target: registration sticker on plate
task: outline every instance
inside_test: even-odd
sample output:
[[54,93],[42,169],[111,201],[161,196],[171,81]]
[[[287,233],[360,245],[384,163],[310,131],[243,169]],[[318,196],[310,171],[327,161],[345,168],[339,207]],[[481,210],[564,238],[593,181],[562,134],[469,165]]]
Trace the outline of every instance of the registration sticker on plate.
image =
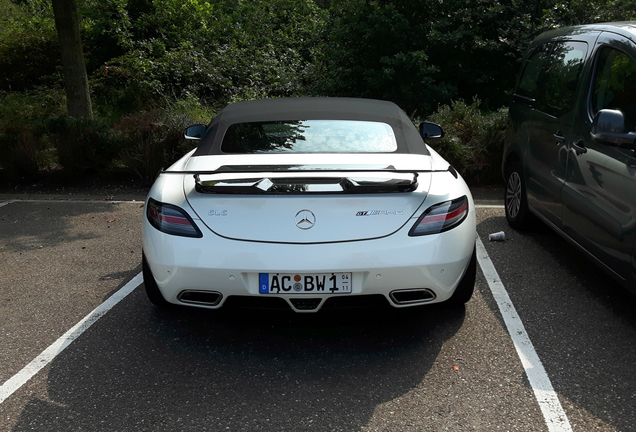
[[259,294],[279,294],[283,293],[296,294],[316,294],[325,293],[332,294],[351,293],[351,273],[335,273],[301,274],[264,273],[259,273]]

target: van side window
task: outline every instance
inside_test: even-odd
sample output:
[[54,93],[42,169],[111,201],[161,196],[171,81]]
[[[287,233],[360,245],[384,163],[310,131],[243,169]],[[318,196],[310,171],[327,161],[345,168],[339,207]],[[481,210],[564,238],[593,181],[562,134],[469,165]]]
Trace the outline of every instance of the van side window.
[[612,109],[619,110],[624,114],[626,130],[631,131],[636,131],[636,61],[624,53],[615,49],[606,47],[600,51],[594,84],[594,90],[592,96],[593,114],[603,109]]
[[539,78],[546,64],[552,44],[544,44],[533,51],[528,58],[520,79],[516,94],[532,99],[537,99],[538,93]]
[[553,116],[559,117],[565,114],[573,108],[576,101],[577,90],[584,59],[587,51],[587,44],[583,42],[558,42],[544,44],[536,49],[529,57],[519,82],[516,94],[534,100],[534,108]]
[[583,42],[560,42],[555,44],[549,58],[546,70],[541,81],[542,82],[540,94],[537,100],[536,108],[555,117],[559,117],[565,114],[573,108],[576,102],[577,90],[584,59],[587,51],[587,44]]

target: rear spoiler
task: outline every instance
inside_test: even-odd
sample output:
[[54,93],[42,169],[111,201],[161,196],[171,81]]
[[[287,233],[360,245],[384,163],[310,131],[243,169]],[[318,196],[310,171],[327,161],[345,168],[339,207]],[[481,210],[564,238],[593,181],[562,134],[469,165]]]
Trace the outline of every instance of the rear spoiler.
[[457,178],[457,172],[450,166],[445,170],[398,170],[392,167],[365,169],[337,169],[300,166],[302,167],[260,166],[258,171],[252,167],[245,169],[236,169],[225,166],[213,171],[163,171],[159,174],[170,174],[193,175],[195,180],[195,190],[200,193],[213,194],[326,194],[340,193],[345,194],[376,193],[411,192],[418,188],[418,173],[449,172]]
[[196,191],[200,193],[260,194],[295,194],[318,193],[374,193],[409,192],[418,188],[417,173],[400,174],[388,173],[379,174],[350,173],[345,177],[342,172],[329,175],[323,172],[310,175],[304,172],[302,176],[290,177],[289,173],[274,175],[270,173],[264,176],[245,178],[202,179],[199,174],[194,174]]

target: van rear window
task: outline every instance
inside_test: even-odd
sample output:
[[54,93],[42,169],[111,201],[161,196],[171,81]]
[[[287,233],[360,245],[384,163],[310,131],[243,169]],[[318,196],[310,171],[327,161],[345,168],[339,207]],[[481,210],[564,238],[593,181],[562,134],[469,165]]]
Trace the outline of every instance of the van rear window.
[[549,62],[542,81],[543,90],[541,96],[538,100],[537,108],[556,117],[559,117],[565,114],[573,108],[576,101],[577,90],[584,59],[587,51],[587,44],[583,42],[560,42],[555,44],[551,54]]
[[229,126],[221,144],[221,152],[226,153],[236,154],[257,153],[382,153],[393,152],[397,150],[397,143],[394,132],[390,125],[380,122],[344,120],[299,120],[297,121],[280,121],[239,123]]
[[570,41],[562,42],[548,43],[536,49],[529,57],[519,82],[516,94],[526,97],[533,100],[535,108],[550,115],[557,117],[564,115],[573,108],[576,101],[577,90],[584,59],[587,51],[587,46],[586,42]]
[[552,44],[546,44],[537,48],[529,57],[522,74],[516,93],[529,98],[536,99],[538,91],[539,78],[544,68],[548,58],[550,50]]

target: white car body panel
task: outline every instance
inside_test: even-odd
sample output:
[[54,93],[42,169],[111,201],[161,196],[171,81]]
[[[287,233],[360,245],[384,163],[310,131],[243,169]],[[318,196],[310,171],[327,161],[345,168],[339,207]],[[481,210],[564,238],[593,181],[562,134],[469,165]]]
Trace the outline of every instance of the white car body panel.
[[[353,194],[256,195],[226,194],[203,194],[195,191],[195,181],[192,175],[184,177],[184,192],[190,205],[198,217],[209,230],[223,237],[240,240],[291,243],[312,243],[353,241],[383,237],[392,234],[405,225],[418,209],[426,197],[430,185],[432,173],[423,172],[417,176],[418,188],[411,193]],[[306,155],[257,155],[246,158],[241,165],[266,165],[274,163],[285,165],[296,165],[307,159]],[[212,171],[223,165],[231,165],[238,158],[223,156],[195,157],[187,163],[186,169],[193,171]],[[409,154],[410,158],[390,158],[392,167],[402,170],[425,171],[430,169],[430,156]],[[312,156],[312,164],[325,164],[338,160],[338,165],[359,165],[360,155],[344,155],[323,154]],[[299,230],[295,222],[296,213],[306,209],[315,215],[315,226],[307,230]],[[295,172],[252,174],[224,174],[224,178],[245,178],[276,175],[288,177],[308,175],[300,171]],[[365,164],[381,165],[382,160],[387,161],[387,155],[371,155],[365,158]],[[342,173],[339,177],[346,177],[355,173]],[[358,214],[363,211],[373,212],[364,216]]]
[[[202,239],[181,237],[165,234],[157,230],[144,218],[142,233],[145,254],[161,292],[167,301],[178,304],[177,295],[184,290],[210,290],[222,294],[222,300],[218,305],[198,307],[220,308],[230,295],[260,296],[258,289],[258,276],[261,272],[300,273],[353,272],[352,294],[383,294],[394,307],[407,307],[395,303],[389,296],[390,292],[398,289],[427,288],[434,291],[436,298],[429,303],[443,302],[449,298],[463,275],[474,247],[476,227],[474,204],[468,188],[461,178],[457,179],[449,172],[433,173],[431,187],[422,208],[465,194],[469,197],[469,213],[467,219],[455,229],[438,234],[409,238],[408,232],[419,216],[419,211],[393,235],[371,240],[316,244],[291,244],[243,241],[224,238],[207,229],[188,204],[182,189],[177,184],[184,180],[182,175],[162,175],[149,193],[149,197],[179,206],[189,212],[203,233]],[[297,296],[293,294],[279,294],[285,301]],[[329,298],[328,293],[317,297]]]

